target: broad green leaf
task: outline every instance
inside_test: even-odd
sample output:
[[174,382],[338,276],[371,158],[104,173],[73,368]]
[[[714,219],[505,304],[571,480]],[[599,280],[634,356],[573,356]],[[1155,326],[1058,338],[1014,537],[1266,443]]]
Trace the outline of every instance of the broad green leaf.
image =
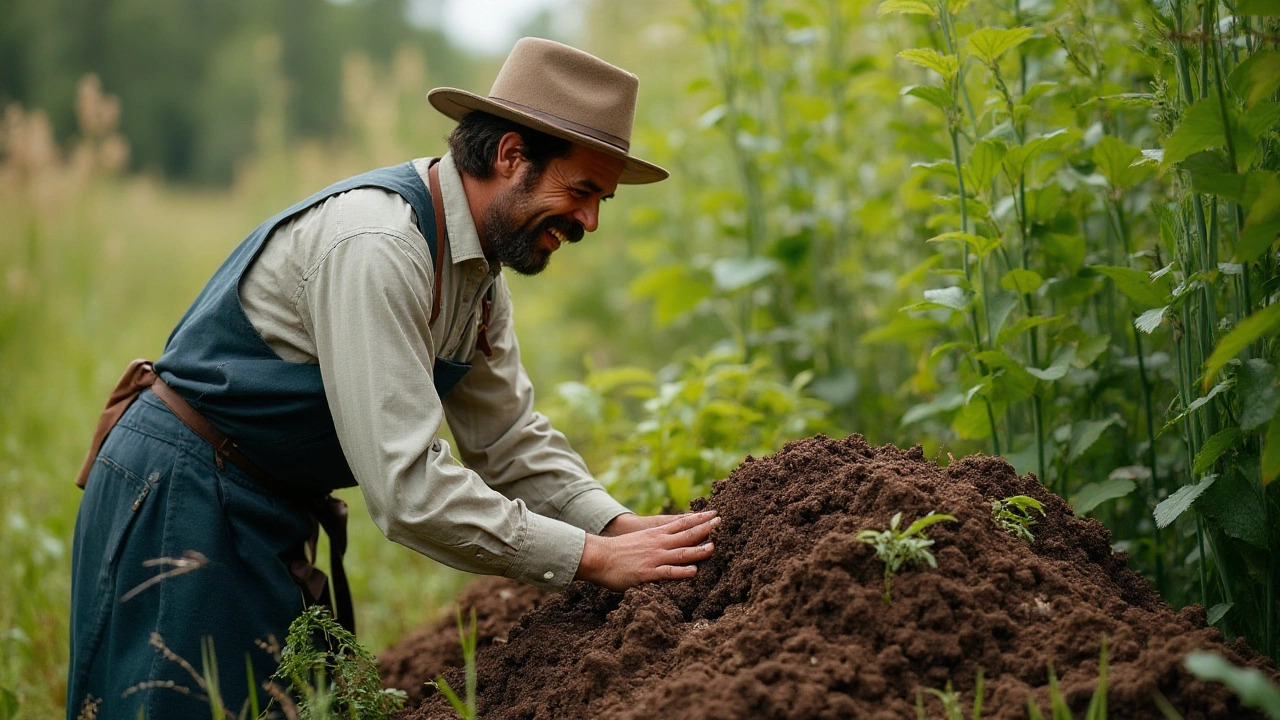
[[1266,223],[1259,223],[1247,222],[1245,228],[1232,259],[1238,263],[1251,263],[1270,248],[1280,237],[1280,218]]
[[1072,508],[1078,516],[1085,516],[1102,503],[1128,495],[1136,489],[1136,484],[1133,480],[1125,478],[1112,478],[1105,481],[1084,485],[1071,501]]
[[950,287],[923,291],[926,302],[958,311],[964,311],[968,305],[968,293],[962,288],[954,286]]
[[949,12],[953,15],[957,15],[965,9],[971,4],[972,0],[947,0],[947,5]]
[[1200,451],[1194,459],[1193,472],[1197,476],[1202,475],[1212,468],[1221,455],[1231,448],[1241,438],[1242,434],[1239,428],[1232,427],[1223,430],[1211,437],[1203,444]]
[[1093,159],[1101,174],[1116,188],[1127,188],[1153,174],[1153,169],[1146,165],[1134,166],[1134,162],[1143,158],[1141,150],[1114,136],[1104,136],[1094,148]]
[[959,63],[956,56],[949,54],[945,55],[932,48],[917,48],[900,51],[898,56],[920,67],[935,71],[949,81],[957,76],[959,69]]
[[1263,359],[1254,358],[1242,365],[1237,375],[1238,394],[1241,400],[1240,429],[1244,432],[1251,432],[1265,424],[1274,417],[1280,402],[1280,395],[1277,391],[1277,381],[1275,368]]
[[902,94],[919,98],[944,111],[944,112],[953,107],[954,101],[950,94],[945,90],[936,86],[924,85],[913,85],[903,89]]
[[718,290],[729,292],[751,285],[781,270],[781,264],[772,258],[754,257],[730,257],[718,259],[712,263],[711,269],[715,285]]
[[1206,616],[1206,623],[1211,626],[1217,624],[1233,607],[1234,603],[1218,603],[1208,610]]
[[1280,475],[1280,417],[1273,417],[1270,423],[1268,432],[1265,441],[1261,461],[1262,486],[1267,487]]
[[1221,368],[1253,342],[1263,337],[1268,337],[1280,332],[1280,302],[1272,304],[1241,321],[1230,333],[1220,339],[1217,346],[1205,364],[1204,385],[1206,388]]
[[979,399],[963,406],[952,419],[951,428],[961,438],[971,440],[979,440],[989,437],[992,431],[988,413],[988,404],[985,400]]
[[858,342],[867,345],[902,342],[932,336],[945,326],[933,319],[901,315],[895,317],[889,324],[867,331],[858,337]]
[[963,393],[955,392],[943,394],[931,401],[910,407],[900,420],[900,425],[905,426],[933,416],[960,408],[964,403]]
[[1001,245],[999,238],[988,238],[965,232],[945,232],[926,241],[929,242],[959,242],[969,245],[971,249],[981,257],[985,257]]
[[967,47],[969,52],[983,62],[989,64],[996,63],[1004,53],[1026,41],[1034,34],[1034,29],[1021,27],[1012,29],[990,28],[983,28],[975,31],[967,37]]
[[1267,516],[1262,499],[1262,487],[1232,469],[1221,475],[1212,487],[1207,489],[1196,502],[1196,508],[1224,533],[1264,550],[1269,549],[1270,533]]
[[927,15],[936,18],[938,14],[937,9],[932,5],[921,0],[887,0],[880,4],[877,10],[877,15],[882,16],[888,14],[916,14]]
[[1259,102],[1245,112],[1240,121],[1241,129],[1249,140],[1256,140],[1274,128],[1280,120],[1280,103],[1270,102]]
[[1245,107],[1250,107],[1273,94],[1280,86],[1280,51],[1263,49],[1256,52],[1244,61],[1233,71],[1228,79],[1228,84],[1244,101]]
[[1197,483],[1184,486],[1156,506],[1153,516],[1158,528],[1165,528],[1171,524],[1190,507],[1203,492],[1213,485],[1218,476],[1213,474],[1205,477]]
[[1181,122],[1166,142],[1162,166],[1166,168],[1187,158],[1197,152],[1222,145],[1225,140],[1225,133],[1219,106],[1216,98],[1203,98],[1187,109]]
[[947,521],[954,522],[958,520],[953,516],[945,514],[936,514],[932,512],[914,521],[903,533],[907,535],[914,535],[919,533],[926,528],[937,523]]
[[1004,352],[999,350],[987,350],[972,354],[973,358],[993,369],[999,369],[1005,371],[1003,375],[992,378],[992,383],[998,386],[1005,385],[1018,400],[1025,396],[1029,397],[1034,387],[1034,379],[1021,364]]
[[1025,173],[1030,162],[1041,154],[1060,149],[1073,140],[1075,136],[1065,129],[1060,129],[1027,140],[1023,145],[1010,147],[1005,160],[1006,169],[1012,177],[1017,177]]
[[1005,274],[1000,281],[1001,287],[1020,294],[1031,294],[1043,284],[1044,280],[1039,274],[1033,271],[1016,268]]
[[1113,280],[1118,290],[1140,309],[1144,310],[1169,304],[1172,299],[1169,277],[1165,275],[1153,280],[1148,273],[1130,268],[1110,266],[1090,266],[1091,269],[1105,275]]
[[1055,350],[1049,366],[1043,369],[1031,367],[1026,368],[1027,372],[1040,379],[1049,382],[1055,381],[1065,376],[1076,354],[1076,344],[1072,343],[1060,346]]
[[1063,314],[1051,317],[1037,316],[1023,318],[1017,321],[1012,325],[1000,331],[997,337],[997,344],[1001,345],[1017,337],[1030,329],[1044,325],[1060,322],[1064,318]]
[[1013,293],[1001,292],[997,291],[986,301],[988,306],[987,314],[990,324],[988,337],[998,337],[1005,323],[1012,312],[1019,304],[1019,297]]
[[1169,305],[1144,311],[1139,317],[1134,320],[1134,326],[1141,331],[1148,334],[1152,333],[1162,324],[1165,314],[1169,310]]
[[702,273],[695,272],[681,265],[670,265],[647,272],[631,284],[630,291],[634,296],[654,298],[654,319],[660,326],[664,326],[695,307],[704,299],[711,295],[712,286]]
[[[1198,650],[1188,653],[1183,662],[1184,667],[1192,674],[1202,680],[1221,682],[1235,693],[1243,705],[1264,711],[1273,718],[1280,718],[1280,688],[1270,682],[1262,672],[1255,668],[1237,667],[1218,654]],[[1242,0],[1241,9],[1246,5]],[[1280,14],[1279,8],[1275,14]]]
[[1080,421],[1073,423],[1071,433],[1067,462],[1072,462],[1076,460],[1095,444],[1105,430],[1116,422],[1115,418],[1110,418],[1103,420]]
[[1186,411],[1188,414],[1197,410],[1209,402],[1220,393],[1234,386],[1234,381],[1230,379],[1218,384],[1205,395],[1191,402],[1187,407]]
[[1003,142],[988,139],[978,142],[972,149],[969,161],[966,166],[970,174],[970,178],[973,188],[981,193],[986,193],[1008,150]]
[[1030,104],[1053,91],[1058,87],[1058,83],[1054,82],[1043,81],[1035,83],[1032,87],[1027,89],[1021,100],[1023,103]]

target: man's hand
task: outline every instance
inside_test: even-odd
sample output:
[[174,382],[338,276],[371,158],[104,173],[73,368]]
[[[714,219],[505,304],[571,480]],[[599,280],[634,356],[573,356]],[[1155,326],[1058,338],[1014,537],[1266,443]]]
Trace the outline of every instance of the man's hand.
[[[608,537],[588,534],[581,561],[575,579],[588,581],[619,592],[642,582],[685,579],[696,575],[697,570],[693,563],[708,559],[714,550],[713,542],[705,542],[711,533],[721,522],[715,510],[688,515],[642,518],[632,515],[619,516],[606,527],[606,531],[626,533]],[[624,530],[613,525],[627,516],[632,520],[623,522],[622,527],[630,527],[630,523],[647,524],[651,526]],[[661,519],[667,521],[655,525],[651,523]]]
[[599,534],[605,537],[613,537],[655,527],[669,523],[683,516],[679,515],[666,515],[640,516],[633,513],[625,513],[616,517],[605,526]]

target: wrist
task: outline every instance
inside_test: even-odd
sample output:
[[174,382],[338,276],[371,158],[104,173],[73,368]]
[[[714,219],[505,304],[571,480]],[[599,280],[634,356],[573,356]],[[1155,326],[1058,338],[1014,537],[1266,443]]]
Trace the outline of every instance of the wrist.
[[638,529],[635,525],[635,521],[639,519],[635,513],[629,512],[625,512],[616,516],[605,525],[600,534],[605,537],[623,535]]
[[605,542],[604,538],[588,533],[586,535],[582,555],[574,579],[597,583],[604,567],[606,554],[603,546]]

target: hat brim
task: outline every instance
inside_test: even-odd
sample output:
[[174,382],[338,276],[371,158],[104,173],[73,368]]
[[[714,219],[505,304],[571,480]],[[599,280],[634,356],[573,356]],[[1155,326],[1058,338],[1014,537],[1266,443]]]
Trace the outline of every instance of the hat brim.
[[618,180],[619,184],[646,184],[660,181],[669,177],[669,173],[661,167],[630,155],[616,146],[570,129],[556,125],[520,111],[466,91],[453,88],[436,88],[428,93],[427,98],[433,107],[451,119],[458,121],[472,111],[485,112],[591,148],[624,161],[623,171]]

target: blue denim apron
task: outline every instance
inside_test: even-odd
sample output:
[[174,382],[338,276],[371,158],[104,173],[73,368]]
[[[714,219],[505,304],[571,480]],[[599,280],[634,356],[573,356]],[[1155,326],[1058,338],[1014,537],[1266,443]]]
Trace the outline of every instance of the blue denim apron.
[[[110,431],[92,463],[76,522],[73,551],[70,661],[67,698],[67,720],[75,718],[86,702],[97,702],[100,720],[121,720],[158,719],[209,717],[209,703],[198,682],[176,658],[202,670],[202,638],[208,638],[216,655],[223,705],[237,716],[253,691],[264,708],[269,700],[260,684],[274,671],[289,623],[304,609],[305,596],[289,571],[313,531],[313,519],[298,502],[268,492],[242,469],[218,459],[212,446],[189,428],[151,390],[144,390]],[[438,273],[441,264],[435,207],[415,167],[407,164],[360,175],[320,192],[259,226],[219,269],[173,333],[156,368],[166,382],[272,475],[312,495],[355,484],[334,432],[317,366],[281,361],[250,324],[238,300],[238,283],[276,226],[332,196],[358,187],[381,187],[401,194],[414,208]],[[471,368],[470,364],[437,359],[433,371],[437,393],[444,398]],[[257,687],[249,688],[245,664],[251,662]]]

